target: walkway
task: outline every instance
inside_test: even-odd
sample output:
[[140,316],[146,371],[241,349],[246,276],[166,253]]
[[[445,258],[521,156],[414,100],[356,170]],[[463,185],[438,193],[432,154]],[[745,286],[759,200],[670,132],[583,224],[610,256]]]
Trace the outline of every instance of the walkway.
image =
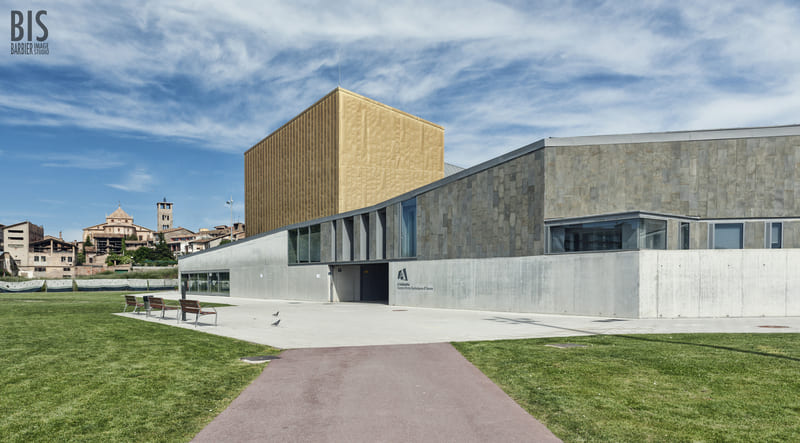
[[436,344],[302,349],[284,351],[278,360],[271,361],[264,372],[224,411],[194,438],[196,442],[236,442],[259,441],[294,442],[541,442],[560,441],[544,426],[532,417],[457,352],[449,343]]

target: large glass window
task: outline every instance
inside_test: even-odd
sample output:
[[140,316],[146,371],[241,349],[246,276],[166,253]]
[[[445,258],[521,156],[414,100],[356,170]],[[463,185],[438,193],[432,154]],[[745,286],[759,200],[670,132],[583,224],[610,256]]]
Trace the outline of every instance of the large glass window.
[[230,296],[230,273],[227,271],[212,271],[210,272],[201,272],[185,273],[181,275],[181,280],[188,282],[187,292],[191,294],[204,295],[217,295]]
[[712,246],[713,249],[743,249],[743,223],[718,223],[713,225]]
[[320,262],[320,231],[321,225],[314,225],[288,230],[288,263],[299,263]]
[[652,249],[666,249],[666,220],[633,218],[635,219],[627,219],[592,222],[550,227],[550,252],[556,253],[563,252],[576,252],[614,250]]
[[401,219],[401,257],[416,257],[416,198],[414,198],[401,203],[402,210]]
[[667,224],[665,220],[646,219],[642,219],[644,228],[642,231],[644,238],[642,243],[640,243],[640,248],[645,249],[666,249],[666,230]]

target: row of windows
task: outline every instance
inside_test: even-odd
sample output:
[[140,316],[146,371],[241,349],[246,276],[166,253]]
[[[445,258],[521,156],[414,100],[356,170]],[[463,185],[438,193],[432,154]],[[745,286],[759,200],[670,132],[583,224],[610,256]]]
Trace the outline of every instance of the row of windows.
[[[655,249],[666,249],[666,220],[641,218],[592,222],[549,227],[549,252],[556,253],[614,250]],[[742,249],[744,245],[744,222],[714,223],[709,225],[708,247],[712,249]],[[765,229],[765,248],[782,248],[783,226],[781,222],[768,222]],[[690,223],[681,221],[679,229],[679,249],[690,249]]]
[[230,273],[227,271],[214,271],[210,272],[181,273],[181,279],[182,285],[187,285],[187,292],[200,295],[222,295],[226,296],[230,295]]
[[[713,249],[742,249],[744,246],[744,224],[740,222],[736,223],[716,223],[709,226],[709,247]],[[782,248],[783,244],[783,224],[780,222],[770,222],[766,224],[765,233],[765,243],[763,247],[773,249]]]

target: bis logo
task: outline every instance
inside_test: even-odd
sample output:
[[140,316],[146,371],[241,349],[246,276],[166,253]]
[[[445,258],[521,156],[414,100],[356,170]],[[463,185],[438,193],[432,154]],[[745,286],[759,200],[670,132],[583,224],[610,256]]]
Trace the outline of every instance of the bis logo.
[[[11,55],[45,55],[49,54],[49,47],[46,41],[48,37],[48,29],[43,20],[47,14],[47,10],[31,11],[11,10]],[[38,29],[34,32],[34,24]]]

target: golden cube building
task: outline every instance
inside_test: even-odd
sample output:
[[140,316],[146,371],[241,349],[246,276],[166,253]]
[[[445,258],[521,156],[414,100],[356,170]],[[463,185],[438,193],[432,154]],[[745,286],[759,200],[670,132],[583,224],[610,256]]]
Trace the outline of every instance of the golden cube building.
[[337,88],[245,152],[245,213],[247,237],[287,225],[370,206],[442,178],[444,174],[444,131],[442,127],[342,88]]

